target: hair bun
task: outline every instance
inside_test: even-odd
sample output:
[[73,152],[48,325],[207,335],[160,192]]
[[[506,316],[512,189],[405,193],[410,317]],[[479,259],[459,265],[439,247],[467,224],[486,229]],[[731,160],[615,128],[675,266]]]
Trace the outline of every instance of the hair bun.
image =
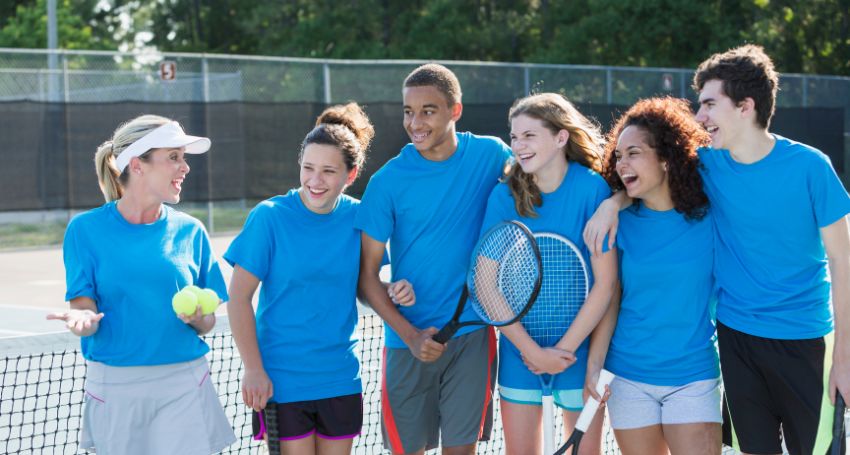
[[340,125],[350,130],[355,136],[361,146],[361,150],[366,150],[375,134],[374,128],[371,123],[367,115],[357,103],[352,102],[345,105],[338,105],[327,108],[317,119],[316,124]]

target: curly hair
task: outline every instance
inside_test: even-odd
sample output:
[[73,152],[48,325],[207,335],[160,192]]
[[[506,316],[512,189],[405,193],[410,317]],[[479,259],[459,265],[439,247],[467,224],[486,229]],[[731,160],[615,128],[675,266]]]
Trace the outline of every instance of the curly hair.
[[[521,115],[540,120],[549,131],[556,135],[560,130],[568,130],[569,138],[563,151],[568,161],[577,162],[597,172],[602,170],[602,148],[603,138],[599,126],[579,112],[572,103],[563,96],[555,93],[541,93],[521,98],[515,102],[508,114],[509,121]],[[534,180],[534,176],[524,172],[517,161],[513,163],[507,177],[507,182],[513,196],[517,213],[525,217],[536,217],[535,206],[541,206],[543,202],[541,192]]]
[[761,127],[767,129],[774,114],[779,74],[775,71],[773,62],[761,46],[753,45],[745,45],[724,52],[715,54],[700,64],[694,76],[693,87],[698,93],[709,80],[721,80],[723,92],[737,104],[741,103],[746,97],[753,98],[756,112],[756,120]]
[[609,133],[605,151],[605,159],[602,174],[613,191],[624,189],[624,185],[616,171],[617,159],[615,153],[618,139],[624,129],[630,126],[636,126],[644,132],[649,146],[653,148],[660,161],[667,163],[667,172],[672,202],[676,211],[683,214],[686,219],[699,220],[706,215],[709,204],[699,172],[701,165],[697,153],[697,148],[710,144],[710,136],[695,120],[687,100],[668,97],[641,99],[621,116]]

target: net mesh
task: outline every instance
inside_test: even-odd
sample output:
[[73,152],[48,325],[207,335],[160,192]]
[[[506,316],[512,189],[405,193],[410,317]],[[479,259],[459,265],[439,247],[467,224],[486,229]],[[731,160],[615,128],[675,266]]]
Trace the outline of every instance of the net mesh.
[[531,298],[541,273],[537,252],[530,234],[515,223],[501,223],[486,233],[479,241],[471,260],[474,265],[468,274],[467,285],[470,291],[469,301],[481,319],[494,325],[504,324],[514,320],[523,310]]
[[[69,334],[52,334],[46,335],[0,340],[0,450],[0,454],[32,453],[37,454],[78,454],[77,439],[81,421],[83,402],[83,389],[86,367],[79,351],[79,339]],[[240,388],[242,363],[229,332],[227,318],[220,318],[216,330],[204,338],[212,349],[208,357],[214,382],[222,404],[237,436],[237,441],[221,453],[228,454],[248,454],[265,453],[265,447],[251,438],[251,415],[242,402]],[[380,368],[383,346],[383,325],[377,314],[365,313],[360,315],[361,355],[361,370],[363,381],[364,409],[364,422],[361,435],[354,441],[353,454],[373,454],[384,453],[380,427]],[[504,454],[504,443],[497,395],[495,401],[495,425],[489,441],[479,444],[478,454]],[[612,432],[606,429],[603,446],[605,455],[619,453],[615,446]],[[563,438],[563,432],[559,431],[557,438]],[[438,452],[429,450],[430,455]]]
[[543,281],[540,293],[530,311],[522,320],[522,324],[532,339],[539,345],[545,347],[554,346],[566,332],[585,300],[588,290],[588,282],[585,264],[580,254],[567,240],[560,236],[546,233],[537,233],[535,238],[539,247],[543,263]]

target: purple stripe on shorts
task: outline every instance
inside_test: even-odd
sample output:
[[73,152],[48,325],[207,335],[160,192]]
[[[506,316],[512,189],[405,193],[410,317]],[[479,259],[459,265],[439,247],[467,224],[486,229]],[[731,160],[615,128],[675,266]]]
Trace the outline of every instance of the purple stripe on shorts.
[[310,436],[314,434],[316,430],[312,430],[307,433],[301,435],[289,437],[280,437],[279,440],[284,441],[288,441],[302,439]]
[[94,399],[102,403],[105,403],[105,400],[96,396],[88,391],[85,393]]
[[263,438],[266,433],[266,427],[264,419],[264,414],[263,412],[259,412],[258,414],[260,426],[260,430],[257,435],[254,435],[253,439],[257,441],[265,439]]
[[320,438],[328,440],[335,440],[352,439],[360,435],[361,433],[359,432],[357,433],[348,435],[338,436],[328,436],[318,433],[315,434]]

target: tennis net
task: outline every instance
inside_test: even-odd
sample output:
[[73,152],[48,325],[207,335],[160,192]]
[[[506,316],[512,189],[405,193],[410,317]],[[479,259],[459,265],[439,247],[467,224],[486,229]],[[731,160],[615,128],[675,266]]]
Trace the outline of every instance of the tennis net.
[[[42,335],[0,339],[0,454],[80,454],[77,446],[84,396],[83,390],[86,367],[79,350],[79,339],[67,332]],[[212,349],[208,356],[212,376],[222,404],[237,436],[237,441],[222,453],[227,454],[262,453],[262,444],[251,439],[251,418],[249,409],[242,403],[240,387],[242,363],[232,339],[226,317],[219,317],[216,328],[204,338]],[[359,320],[361,361],[364,401],[364,423],[361,435],[355,439],[352,454],[383,454],[380,424],[380,378],[383,343],[383,328],[380,317],[364,311]],[[505,451],[496,393],[494,430],[489,441],[479,444],[478,454],[499,454]],[[607,455],[619,454],[607,421],[603,438],[603,453]],[[556,434],[560,441],[564,434],[561,429]]]

